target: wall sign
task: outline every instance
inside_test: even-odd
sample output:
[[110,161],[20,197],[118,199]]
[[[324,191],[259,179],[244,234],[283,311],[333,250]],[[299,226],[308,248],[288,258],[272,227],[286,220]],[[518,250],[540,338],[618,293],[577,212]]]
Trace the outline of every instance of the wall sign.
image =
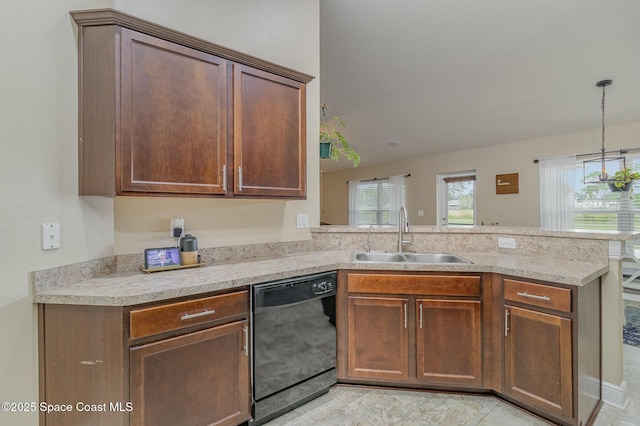
[[519,193],[519,173],[512,173],[510,174],[506,174],[496,175],[496,194],[515,194]]

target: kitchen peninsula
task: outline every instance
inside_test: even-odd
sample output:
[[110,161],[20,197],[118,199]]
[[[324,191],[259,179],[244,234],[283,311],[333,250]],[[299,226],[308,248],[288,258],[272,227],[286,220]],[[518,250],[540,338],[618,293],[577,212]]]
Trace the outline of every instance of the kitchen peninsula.
[[[41,399],[51,401],[47,393],[63,392],[53,381],[65,375],[51,376],[49,358],[55,355],[47,339],[48,311],[83,311],[82,315],[91,316],[92,311],[101,311],[104,317],[100,330],[117,337],[110,350],[108,339],[99,340],[119,373],[117,383],[102,388],[113,400],[135,401],[134,388],[141,377],[129,379],[129,371],[133,376],[137,347],[155,344],[154,335],[177,339],[186,331],[193,334],[218,330],[241,347],[246,338],[248,302],[236,298],[252,285],[279,279],[334,270],[340,271],[338,306],[338,372],[340,381],[354,383],[389,384],[423,388],[483,391],[493,391],[533,412],[567,424],[586,423],[600,405],[600,330],[585,323],[598,318],[600,291],[602,285],[602,335],[603,397],[607,398],[605,386],[622,384],[620,331],[609,331],[621,326],[615,295],[619,290],[620,258],[610,257],[611,248],[621,251],[625,240],[636,238],[635,234],[542,231],[537,229],[491,227],[459,228],[415,227],[412,250],[423,252],[451,252],[470,260],[471,264],[430,264],[356,263],[350,261],[351,251],[362,249],[368,238],[371,250],[394,250],[396,228],[377,228],[368,236],[368,228],[322,227],[312,230],[310,241],[273,243],[253,246],[201,249],[203,259],[207,266],[191,270],[144,274],[139,271],[141,255],[116,256],[32,273],[33,300],[40,305]],[[348,372],[349,320],[348,300],[378,301],[387,297],[410,300],[409,318],[417,321],[417,310],[426,306],[422,299],[441,300],[445,295],[427,281],[437,279],[457,281],[467,281],[451,302],[471,307],[472,318],[481,322],[482,330],[475,342],[481,353],[495,355],[476,359],[481,368],[468,384],[445,384],[406,378],[391,380],[359,376]],[[502,354],[514,342],[500,337],[505,325],[503,306],[514,321],[527,321],[530,310],[545,318],[553,316],[561,333],[567,333],[566,320],[571,322],[568,332],[574,335],[572,366],[561,366],[565,378],[575,385],[561,390],[563,400],[557,412],[518,396],[516,387],[507,387],[508,372],[501,373],[503,366]],[[211,297],[227,308],[224,318],[140,335],[133,334],[138,314],[150,309],[172,305],[197,309],[189,304]],[[550,289],[553,298],[559,296],[558,306],[520,300],[517,295],[542,288]],[[403,277],[390,279],[394,287],[376,291],[370,282],[372,277]],[[129,424],[129,413],[91,413],[110,416],[113,424]],[[248,399],[237,404],[240,419],[247,419]],[[86,358],[94,363],[104,358],[95,352],[101,345],[88,343],[95,351]],[[505,239],[514,241],[515,249],[498,248]],[[579,341],[591,348],[589,356],[577,350]],[[397,282],[416,282],[417,287],[405,288]],[[65,383],[67,392],[73,390],[73,383]],[[243,397],[245,389],[238,389],[236,395]],[[353,285],[354,278],[362,280],[359,285]],[[413,366],[409,373],[415,378],[416,371]],[[408,338],[415,346],[417,336]],[[94,371],[109,366],[97,365]],[[54,416],[47,424],[56,424]],[[131,424],[137,424],[132,413]],[[83,352],[77,345],[74,352]]]

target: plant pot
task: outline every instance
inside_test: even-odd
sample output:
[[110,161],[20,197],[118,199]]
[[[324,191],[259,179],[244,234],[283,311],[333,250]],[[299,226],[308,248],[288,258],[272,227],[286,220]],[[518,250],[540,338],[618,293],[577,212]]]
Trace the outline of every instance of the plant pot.
[[633,181],[631,181],[626,183],[621,187],[616,187],[614,183],[608,183],[609,187],[612,192],[626,192],[630,191],[633,187]]
[[331,147],[332,147],[330,142],[320,142],[320,158],[330,158],[331,154]]

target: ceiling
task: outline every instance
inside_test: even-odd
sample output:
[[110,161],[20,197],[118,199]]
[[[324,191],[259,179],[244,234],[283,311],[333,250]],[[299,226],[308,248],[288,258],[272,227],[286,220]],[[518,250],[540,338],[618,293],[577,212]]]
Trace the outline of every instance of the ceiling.
[[[348,0],[320,0],[320,100],[329,106],[327,117],[337,115],[347,124],[343,132],[351,144],[362,156],[361,167],[402,159],[504,143],[600,127],[602,91],[594,85],[601,79],[612,79],[613,83],[606,91],[606,125],[640,120],[640,0],[634,0]],[[320,160],[322,172],[351,168],[352,164],[346,161]],[[397,141],[399,146],[390,148],[387,141]]]

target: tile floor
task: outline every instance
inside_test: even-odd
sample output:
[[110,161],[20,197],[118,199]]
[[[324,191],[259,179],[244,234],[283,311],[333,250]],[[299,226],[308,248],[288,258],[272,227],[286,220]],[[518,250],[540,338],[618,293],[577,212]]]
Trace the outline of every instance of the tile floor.
[[[267,423],[268,426],[341,425],[450,425],[512,426],[525,425],[548,425],[549,423],[528,414],[493,396],[459,395],[425,392],[372,389],[339,385],[333,387],[328,393],[306,404]],[[640,348],[624,344],[624,365],[630,402],[625,410],[604,404],[595,422],[595,426],[640,426]]]

